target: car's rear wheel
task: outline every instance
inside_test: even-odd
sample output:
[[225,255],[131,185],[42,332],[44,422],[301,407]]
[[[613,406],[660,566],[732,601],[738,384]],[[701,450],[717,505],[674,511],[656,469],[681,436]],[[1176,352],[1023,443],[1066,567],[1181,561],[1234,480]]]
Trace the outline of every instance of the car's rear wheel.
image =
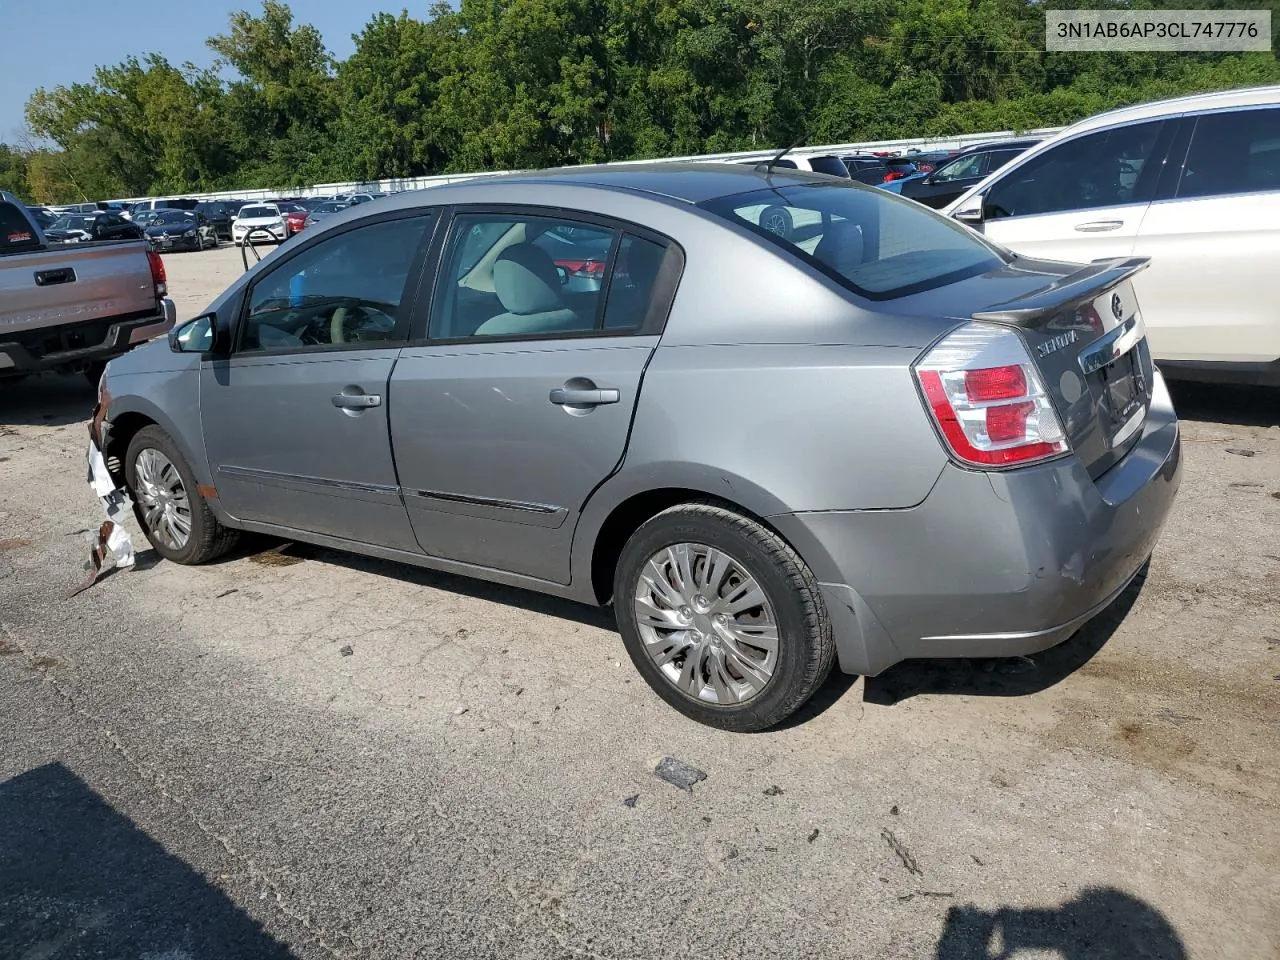
[[152,425],[141,429],[129,444],[125,462],[126,485],[134,501],[135,515],[149,542],[165,558],[178,563],[192,565],[207,562],[222,554],[235,542],[239,532],[221,525],[199,491],[191,470],[170,436],[158,426]]
[[797,710],[827,678],[834,661],[834,639],[816,579],[789,544],[758,522],[713,503],[691,503],[670,508],[641,525],[624,546],[614,578],[614,602],[620,633],[635,667],[661,697],[684,714],[706,724],[737,731],[757,731],[776,725]]

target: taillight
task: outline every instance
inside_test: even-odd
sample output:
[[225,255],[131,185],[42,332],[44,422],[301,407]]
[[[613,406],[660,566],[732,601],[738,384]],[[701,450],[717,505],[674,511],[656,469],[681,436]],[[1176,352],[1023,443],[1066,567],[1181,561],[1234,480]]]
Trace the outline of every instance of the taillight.
[[979,467],[1022,465],[1063,455],[1069,450],[1063,427],[1022,339],[1011,329],[972,322],[941,340],[914,368],[927,404],[950,451],[958,460]]
[[147,250],[147,256],[156,297],[159,298],[167,296],[167,276],[164,263],[160,255],[155,250]]

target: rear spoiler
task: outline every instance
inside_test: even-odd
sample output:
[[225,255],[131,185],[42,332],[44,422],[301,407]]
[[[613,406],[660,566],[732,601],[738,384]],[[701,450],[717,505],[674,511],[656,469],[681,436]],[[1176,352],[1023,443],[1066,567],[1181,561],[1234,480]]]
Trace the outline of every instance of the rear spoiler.
[[1032,326],[1046,317],[1076,308],[1146,269],[1150,263],[1148,256],[1097,260],[1041,288],[1016,299],[992,307],[972,315],[973,320],[997,322],[1021,326]]

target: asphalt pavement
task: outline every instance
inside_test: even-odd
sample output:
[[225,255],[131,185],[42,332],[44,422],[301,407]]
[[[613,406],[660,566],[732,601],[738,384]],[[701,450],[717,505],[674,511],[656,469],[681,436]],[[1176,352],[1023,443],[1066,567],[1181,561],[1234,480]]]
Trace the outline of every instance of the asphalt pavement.
[[[210,567],[182,569],[144,550],[137,570],[114,573],[73,599],[99,509],[84,479],[85,420],[94,397],[82,379],[47,377],[0,389],[0,957],[16,960],[479,957],[1062,958],[1259,958],[1280,957],[1280,405],[1263,391],[1178,390],[1187,443],[1184,487],[1141,594],[1130,596],[1119,627],[1092,625],[1059,648],[1026,660],[905,664],[872,681],[838,676],[784,729],[743,736],[702,728],[665,707],[633,673],[607,612],[385,562],[255,538]],[[194,315],[238,267],[238,253],[226,250],[165,258],[185,315]],[[686,791],[653,773],[668,756],[706,774]]]

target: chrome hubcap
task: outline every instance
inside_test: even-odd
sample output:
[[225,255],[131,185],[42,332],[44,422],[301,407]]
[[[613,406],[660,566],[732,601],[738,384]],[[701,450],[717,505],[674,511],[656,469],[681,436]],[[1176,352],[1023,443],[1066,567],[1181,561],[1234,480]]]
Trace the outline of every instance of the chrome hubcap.
[[676,543],[654,554],[642,569],[632,604],[637,626],[646,650],[665,678],[684,694],[709,703],[738,704],[754,698],[767,686],[777,666],[778,628],[773,607],[756,579],[740,564],[724,552],[700,543]]
[[188,541],[191,530],[191,511],[188,496],[176,467],[164,454],[154,448],[146,448],[139,453],[135,462],[136,496],[142,508],[143,521],[149,532],[164,545],[175,550],[182,549]]

